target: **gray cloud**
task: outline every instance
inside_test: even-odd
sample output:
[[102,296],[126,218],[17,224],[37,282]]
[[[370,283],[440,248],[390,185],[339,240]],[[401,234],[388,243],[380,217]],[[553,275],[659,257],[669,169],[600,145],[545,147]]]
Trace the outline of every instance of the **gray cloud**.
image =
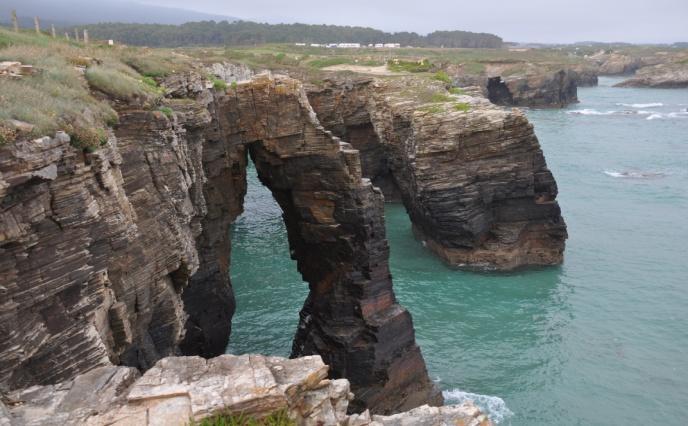
[[185,0],[146,0],[146,3],[179,7],[211,13],[224,14],[262,22],[299,22],[317,24],[360,25],[373,27],[388,31],[411,31],[426,33],[435,30],[461,29],[479,32],[491,32],[511,41],[569,42],[587,40],[641,42],[668,42],[688,40],[688,0],[583,0],[569,1],[525,0],[457,1],[445,0],[423,1],[377,0],[346,0],[335,2],[325,2],[321,0],[195,0],[192,4]]

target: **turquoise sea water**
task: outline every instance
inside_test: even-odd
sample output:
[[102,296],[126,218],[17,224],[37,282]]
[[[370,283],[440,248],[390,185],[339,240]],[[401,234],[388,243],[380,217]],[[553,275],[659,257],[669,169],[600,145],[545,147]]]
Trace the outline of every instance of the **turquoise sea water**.
[[[413,314],[417,337],[432,377],[444,391],[448,403],[471,398],[505,425],[688,425],[688,138],[688,94],[688,90],[621,89],[610,87],[617,79],[602,79],[599,87],[578,89],[581,103],[562,110],[532,110],[528,112],[560,190],[559,199],[570,233],[563,266],[504,274],[467,272],[448,269],[412,237],[409,221],[401,205],[387,205],[386,218],[391,251],[391,266],[397,297]],[[233,228],[232,276],[238,305],[228,352],[236,353],[257,352],[288,356],[299,312],[308,291],[289,256],[281,211],[251,172],[246,212]]]

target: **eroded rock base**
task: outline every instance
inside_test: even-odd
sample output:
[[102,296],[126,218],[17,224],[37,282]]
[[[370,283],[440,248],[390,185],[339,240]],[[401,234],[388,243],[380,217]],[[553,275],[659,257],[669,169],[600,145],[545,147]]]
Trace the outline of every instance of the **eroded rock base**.
[[443,425],[488,426],[493,423],[471,403],[441,407],[421,406],[408,412],[387,416],[371,416],[367,410],[359,414],[347,415],[347,408],[353,397],[346,379],[328,380],[328,368],[317,355],[293,359],[255,355],[223,355],[209,360],[198,357],[171,357],[160,360],[141,377],[135,368],[110,366],[97,368],[70,381],[48,386],[36,386],[9,394],[4,402],[0,402],[0,425],[90,425],[94,426],[117,425],[151,425],[180,426],[221,414],[232,414],[258,418],[283,410],[299,425],[349,425],[353,426],[406,425]]

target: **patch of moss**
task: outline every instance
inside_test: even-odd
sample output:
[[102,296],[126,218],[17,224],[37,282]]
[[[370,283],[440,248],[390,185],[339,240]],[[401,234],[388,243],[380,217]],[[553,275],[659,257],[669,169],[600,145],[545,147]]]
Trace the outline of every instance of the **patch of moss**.
[[467,112],[470,111],[470,104],[466,103],[457,103],[453,105],[454,110],[463,112]]
[[452,82],[451,78],[449,76],[446,72],[442,71],[439,71],[434,74],[432,78],[435,80],[443,82],[447,84],[451,84]]
[[452,87],[448,89],[448,92],[453,95],[461,95],[465,93],[466,92],[462,89],[457,87]]
[[231,88],[234,90],[236,90],[238,85],[236,81],[232,81],[231,84]]
[[451,97],[445,94],[441,93],[435,93],[431,96],[430,101],[434,103],[442,103],[451,101],[452,99]]
[[172,118],[173,114],[173,112],[172,108],[165,106],[159,108],[159,111],[163,113],[166,117],[171,118]]
[[417,109],[420,111],[427,112],[432,114],[439,113],[444,111],[443,107],[439,105],[428,105],[430,106],[425,106]]

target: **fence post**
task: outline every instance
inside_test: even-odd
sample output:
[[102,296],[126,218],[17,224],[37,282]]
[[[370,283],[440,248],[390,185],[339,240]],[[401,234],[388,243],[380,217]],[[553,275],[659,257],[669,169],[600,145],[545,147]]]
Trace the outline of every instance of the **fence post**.
[[36,34],[40,34],[40,21],[38,16],[34,17],[34,22]]
[[85,44],[89,44],[89,38],[88,31],[89,30],[85,29],[83,31],[83,40]]
[[70,41],[70,37],[68,32],[65,32],[64,34],[67,41]]
[[54,24],[51,24],[51,30],[52,38],[56,38],[56,32]]
[[79,38],[79,31],[76,27],[74,30],[75,39],[77,43],[78,42],[80,41]]
[[19,32],[18,21],[17,17],[16,10],[12,10],[12,21],[14,29],[15,32]]

